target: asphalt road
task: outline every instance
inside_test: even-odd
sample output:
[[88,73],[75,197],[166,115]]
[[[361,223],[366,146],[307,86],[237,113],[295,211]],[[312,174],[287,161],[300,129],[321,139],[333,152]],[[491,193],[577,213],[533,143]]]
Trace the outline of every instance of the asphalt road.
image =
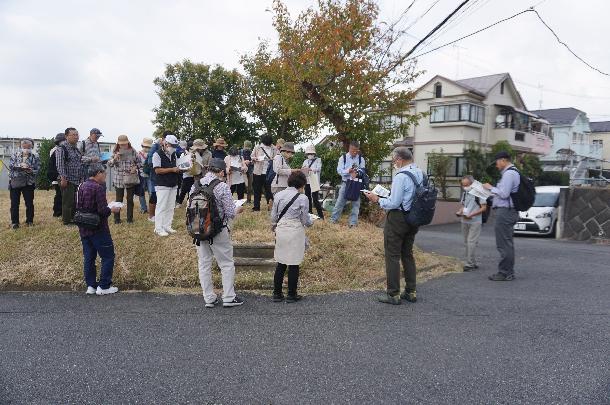
[[[419,285],[419,303],[393,307],[374,302],[372,293],[356,293],[311,297],[298,304],[271,304],[268,298],[249,296],[242,308],[205,310],[202,297],[128,293],[105,297],[90,297],[74,293],[0,293],[0,403],[9,403],[360,403],[505,404],[536,403],[609,404],[610,396],[610,247],[534,238],[517,238],[518,262],[516,281],[496,284],[487,280],[497,259],[490,228],[483,231],[482,252],[485,264],[478,272],[454,274]],[[416,242],[425,249],[454,256],[462,254],[457,226],[438,226],[421,230]]]

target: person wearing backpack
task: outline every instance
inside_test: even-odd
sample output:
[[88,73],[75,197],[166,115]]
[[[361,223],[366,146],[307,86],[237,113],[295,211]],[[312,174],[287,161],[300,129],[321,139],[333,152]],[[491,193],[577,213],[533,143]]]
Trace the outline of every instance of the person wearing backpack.
[[255,147],[251,155],[254,167],[253,170],[253,192],[254,196],[253,203],[253,211],[255,212],[260,211],[260,205],[263,193],[263,191],[268,206],[273,199],[273,195],[271,191],[271,181],[267,181],[267,174],[270,168],[272,169],[272,162],[277,153],[276,149],[272,143],[272,137],[268,134],[263,134],[260,139],[260,143]]
[[90,136],[79,143],[79,148],[81,152],[82,156],[82,161],[84,168],[85,173],[89,166],[97,163],[101,162],[101,152],[100,147],[98,142],[100,137],[103,136],[101,131],[97,127],[90,130]]
[[273,161],[273,171],[275,172],[275,176],[271,184],[271,189],[274,196],[281,191],[285,190],[288,186],[287,182],[290,175],[294,172],[302,170],[300,169],[292,169],[289,163],[295,153],[294,144],[291,142],[285,142],[281,148],[280,154],[275,157]]
[[286,298],[286,303],[293,303],[299,301],[302,297],[297,294],[299,267],[303,261],[307,240],[305,233],[305,227],[313,226],[313,222],[309,214],[309,201],[303,193],[307,182],[305,174],[299,170],[291,173],[287,181],[287,188],[277,193],[274,199],[271,215],[272,228],[275,233],[275,246],[274,257],[277,263],[274,280],[273,302],[281,302],[285,300],[282,290],[284,275],[288,269],[288,294]]
[[[366,164],[365,160],[360,153],[360,144],[356,141],[351,141],[349,147],[349,151],[338,159],[337,172],[341,177],[342,181],[331,217],[331,223],[336,224],[339,220],[342,214],[344,208],[348,201],[346,193],[348,182],[357,180],[360,172],[365,170]],[[350,200],[352,207],[349,219],[349,228],[357,226],[360,207],[360,190],[358,190],[358,197],[354,196],[354,199]]]
[[504,150],[496,154],[494,158],[496,167],[501,173],[501,178],[495,187],[488,183],[482,185],[494,195],[492,208],[495,216],[495,229],[496,245],[497,249],[500,254],[500,261],[498,267],[498,272],[488,277],[493,281],[512,281],[514,278],[514,271],[515,257],[513,236],[514,226],[519,218],[519,214],[512,197],[519,191],[521,180],[521,176],[512,163],[510,154]]
[[69,127],[64,132],[66,140],[62,143],[56,151],[56,161],[62,193],[62,223],[67,226],[74,225],[73,220],[75,212],[75,198],[77,187],[85,179],[85,173],[82,161],[82,154],[78,147],[79,133],[75,128]]
[[476,254],[476,250],[479,240],[483,223],[483,217],[485,212],[487,212],[487,202],[484,200],[482,201],[477,197],[469,193],[474,180],[473,176],[467,175],[462,177],[461,182],[463,190],[461,201],[461,208],[457,213],[461,218],[461,226],[464,239],[465,249],[465,263],[462,270],[466,272],[478,269]]
[[213,198],[213,202],[208,200],[208,207],[210,219],[208,223],[217,224],[218,229],[210,230],[210,240],[197,240],[197,246],[199,279],[202,287],[206,308],[212,308],[221,303],[214,291],[212,277],[212,263],[215,258],[221,271],[223,288],[222,303],[223,307],[233,307],[242,305],[244,301],[236,295],[234,287],[235,269],[233,254],[233,245],[227,223],[243,211],[243,207],[236,208],[234,203],[229,185],[225,182],[226,165],[223,159],[213,158],[210,163],[209,171],[200,181],[200,186],[194,185],[189,200],[189,209],[193,198],[196,194],[203,191],[209,193],[206,198]]
[[316,151],[314,145],[309,145],[305,150],[306,158],[301,167],[309,172],[306,173],[307,179],[307,184],[305,188],[305,193],[309,201],[309,212],[312,213],[314,205],[318,215],[323,221],[324,217],[324,212],[321,204],[319,200],[320,180],[320,175],[322,168],[322,160],[316,156]]
[[[380,207],[386,211],[387,215],[384,230],[384,248],[386,268],[387,288],[386,292],[378,296],[378,302],[396,305],[401,304],[401,299],[413,303],[417,301],[416,284],[416,265],[413,253],[413,246],[418,227],[407,222],[406,216],[410,211],[415,200],[417,185],[424,184],[425,175],[413,162],[412,152],[406,147],[396,147],[392,153],[392,163],[397,172],[392,182],[391,193],[388,198],[382,198],[370,192],[365,194],[371,202],[379,203]],[[404,292],[400,295],[400,267],[402,261],[406,285]],[[413,179],[417,181],[416,185]]]
[[59,183],[59,175],[57,168],[56,152],[60,144],[65,141],[65,133],[59,133],[55,136],[55,140],[54,142],[55,146],[50,150],[49,155],[50,155],[48,163],[47,176],[49,181],[54,188],[55,194],[53,204],[53,217],[58,218],[62,216],[62,194],[61,189]]

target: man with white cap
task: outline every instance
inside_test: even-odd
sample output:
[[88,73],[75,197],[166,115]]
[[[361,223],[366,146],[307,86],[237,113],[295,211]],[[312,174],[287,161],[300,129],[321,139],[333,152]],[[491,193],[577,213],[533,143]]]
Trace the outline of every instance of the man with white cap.
[[171,233],[177,232],[172,227],[178,181],[181,171],[176,165],[176,149],[178,145],[178,140],[175,136],[170,134],[165,137],[165,141],[162,147],[155,152],[152,158],[152,164],[155,175],[155,190],[157,198],[155,217],[155,233],[161,236],[167,236]]
[[320,180],[320,175],[322,168],[322,161],[316,154],[315,145],[308,145],[305,150],[306,159],[303,161],[302,168],[308,170],[307,177],[307,184],[305,188],[305,193],[309,201],[309,213],[312,213],[313,207],[315,206],[318,216],[322,219],[324,219],[324,214],[322,206],[319,200]]

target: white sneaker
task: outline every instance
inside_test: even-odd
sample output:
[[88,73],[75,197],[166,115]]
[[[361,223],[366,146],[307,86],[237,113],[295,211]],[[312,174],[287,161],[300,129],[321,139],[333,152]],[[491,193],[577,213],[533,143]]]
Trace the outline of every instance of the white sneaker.
[[175,209],[177,209],[181,208],[181,204],[177,203],[175,206]]
[[155,232],[158,236],[165,237],[169,236],[169,233],[168,233],[164,231],[155,231]]
[[90,286],[88,286],[86,292],[87,295],[92,295],[96,294],[96,289],[94,287]]
[[154,217],[150,217],[149,216],[148,221],[154,223],[155,221],[155,217],[153,216]]
[[166,232],[170,234],[174,234],[178,232],[175,229],[171,228],[167,229],[165,229],[165,233]]
[[97,288],[96,294],[99,295],[104,295],[113,294],[118,292],[118,288],[113,286],[112,286],[107,289],[103,289],[100,287]]

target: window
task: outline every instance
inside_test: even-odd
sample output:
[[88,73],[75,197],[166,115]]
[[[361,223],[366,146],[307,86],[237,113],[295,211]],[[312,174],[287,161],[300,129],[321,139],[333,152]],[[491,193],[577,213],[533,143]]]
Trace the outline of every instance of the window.
[[503,94],[504,94],[504,88],[505,82],[503,81],[500,86],[500,93]]
[[[446,173],[447,177],[461,177],[466,171],[466,159],[462,156],[452,156],[451,158],[452,160],[450,164],[447,169]],[[427,173],[432,173],[432,170],[429,159],[428,161]]]
[[380,164],[379,170],[379,175],[371,179],[371,182],[375,183],[386,184],[390,184],[392,181],[392,161],[385,161]]
[[572,138],[572,143],[575,144],[578,142],[578,133],[574,132],[573,131]]
[[442,84],[440,83],[436,83],[435,86],[435,98],[442,98]]
[[515,135],[515,141],[525,142],[525,133],[521,132],[516,132]]
[[467,121],[480,124],[484,124],[484,119],[485,111],[484,107],[468,104],[453,104],[455,105],[435,106],[431,107],[430,123],[435,123],[450,122]]

